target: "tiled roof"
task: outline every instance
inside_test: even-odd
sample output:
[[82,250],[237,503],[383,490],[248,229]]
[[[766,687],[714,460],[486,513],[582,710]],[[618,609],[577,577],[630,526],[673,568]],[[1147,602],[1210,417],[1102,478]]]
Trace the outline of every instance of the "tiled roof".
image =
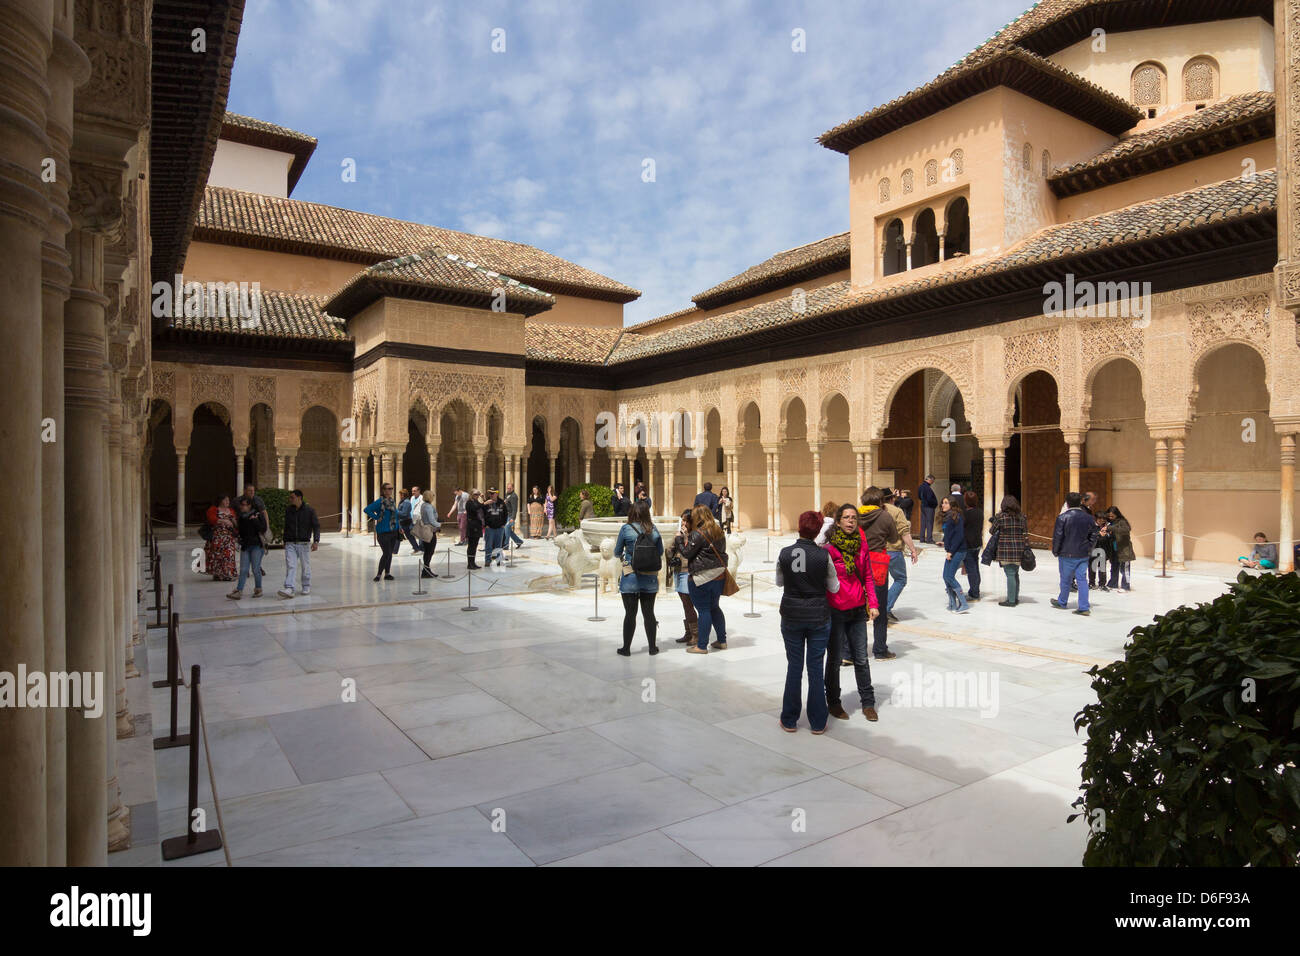
[[291,195],[317,145],[317,140],[309,135],[259,119],[226,111],[222,125],[220,138],[224,140],[289,153],[294,157],[287,174],[287,192]]
[[351,279],[328,300],[327,307],[334,314],[348,319],[370,303],[386,295],[458,302],[489,307],[498,290],[504,290],[506,311],[533,315],[554,305],[554,297],[529,285],[447,250],[431,248],[422,252],[391,259],[369,266]]
[[621,337],[635,339],[635,335],[623,336],[624,330],[615,328],[581,327],[528,322],[525,326],[525,358],[537,362],[554,362],[577,363],[587,365],[604,365],[614,347]]
[[626,302],[638,298],[640,291],[531,246],[319,204],[220,187],[208,186],[196,221],[194,239],[267,248],[370,264],[434,247],[449,251],[491,269],[534,284],[548,291]]
[[314,146],[318,143],[317,139],[307,134],[252,117],[226,111],[224,118],[224,125],[228,128],[239,128],[266,134],[288,140],[293,140]]
[[850,235],[848,231],[781,252],[729,279],[693,297],[693,301],[701,308],[708,309],[787,285],[794,281],[816,277],[849,268]]
[[1007,86],[1116,135],[1132,127],[1142,116],[1136,106],[1049,60],[1013,44],[991,41],[929,82],[819,136],[821,145],[845,153],[864,143],[904,127],[963,100],[998,86]]
[[1275,95],[1271,90],[1236,95],[1176,119],[1131,135],[1084,161],[1056,169],[1049,180],[1058,195],[1067,195],[1106,185],[1169,165],[1270,137],[1274,134]]
[[179,317],[172,320],[169,327],[181,330],[215,332],[249,336],[266,336],[288,339],[314,339],[332,341],[348,341],[344,321],[324,311],[325,298],[289,292],[262,290],[260,297],[259,314],[255,323],[253,318],[221,317]]
[[818,316],[858,308],[1078,255],[1191,231],[1218,221],[1249,217],[1277,209],[1276,171],[1259,172],[1252,180],[1234,178],[1081,220],[1051,226],[1039,231],[1000,256],[923,278],[850,292],[849,282],[838,282],[807,292],[805,311],[795,314],[787,297],[653,335],[623,340],[611,358],[613,364],[718,342],[772,327],[791,325]]
[[625,327],[627,331],[642,334],[655,334],[656,326],[698,312],[704,311],[694,304],[678,311],[639,322]]

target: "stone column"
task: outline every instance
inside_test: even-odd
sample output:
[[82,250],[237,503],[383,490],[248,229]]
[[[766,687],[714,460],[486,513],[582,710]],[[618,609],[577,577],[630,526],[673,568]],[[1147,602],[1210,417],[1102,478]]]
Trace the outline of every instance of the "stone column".
[[733,501],[733,510],[734,520],[738,523],[740,494],[738,489],[740,479],[738,463],[739,454],[732,452],[724,463],[730,466],[730,478],[728,485]]
[[1064,436],[1068,446],[1068,467],[1069,471],[1068,486],[1068,491],[1077,492],[1081,491],[1080,480],[1080,474],[1084,433],[1079,431],[1065,431]]
[[394,488],[395,492],[399,491],[402,487],[405,487],[404,476],[404,452],[397,452],[394,457]]
[[357,514],[357,530],[361,533],[366,532],[367,518],[363,509],[371,500],[369,493],[368,480],[369,475],[365,453],[358,452],[355,456],[354,465],[354,484],[356,488]]
[[774,488],[773,483],[774,465],[773,461],[774,453],[768,446],[764,446],[766,495],[766,529],[769,534],[773,533],[774,525],[773,515],[774,505]]
[[703,453],[696,460],[696,468],[695,491],[696,495],[703,490]]
[[287,485],[287,474],[286,470],[287,466],[286,456],[277,453],[276,459],[277,463],[277,487],[281,489],[286,489]]
[[350,466],[350,457],[346,452],[341,454],[340,459],[340,532],[345,536],[349,535],[351,521],[350,504],[351,499],[350,490],[351,471]]
[[1005,471],[1005,459],[1006,445],[996,445],[994,449],[995,491],[995,500],[990,506],[991,513],[1000,508],[1001,499],[1006,496]]
[[286,455],[287,481],[286,488],[292,491],[296,486],[296,454]]
[[584,475],[584,483],[591,484],[591,466],[593,453],[589,451],[584,451],[583,455]]
[[560,489],[558,486],[558,466],[560,458],[558,453],[550,458],[550,483],[558,496]]
[[773,473],[772,477],[774,530],[776,534],[780,534],[782,530],[782,522],[779,473],[780,459],[780,451],[773,452]]
[[656,452],[647,446],[646,453],[646,491],[648,497],[653,504],[656,500],[655,494]]
[[393,485],[394,501],[397,490],[392,477],[393,469],[392,455],[379,449],[375,457],[379,467],[379,480],[377,484],[376,497],[382,495],[383,484]]
[[429,489],[433,492],[435,508],[437,503],[437,473],[436,469],[437,465],[438,449],[436,445],[428,445],[427,450],[429,461]]
[[1281,448],[1280,483],[1279,560],[1279,574],[1295,571],[1294,554],[1294,515],[1296,456],[1297,441],[1295,433],[1283,433],[1279,435]]
[[855,455],[856,465],[856,489],[854,493],[855,498],[865,489],[867,480],[866,475],[869,466],[866,460],[868,456],[869,445],[855,444],[851,446]]
[[381,469],[382,464],[380,448],[376,448],[371,449],[370,455],[372,464],[372,472],[373,482],[370,490],[371,492],[369,496],[371,500],[375,500],[379,498],[383,480]]
[[[991,446],[981,446],[983,453],[984,487],[984,510],[986,519],[997,512],[995,461],[995,449]],[[984,528],[984,534],[983,541],[987,536],[987,519]]]
[[1153,560],[1156,566],[1160,565],[1164,552],[1164,536],[1162,532],[1166,524],[1168,474],[1168,440],[1159,436],[1155,441],[1155,496],[1154,533]]
[[236,448],[236,487],[238,495],[242,495],[245,484],[244,476],[246,448]]
[[177,464],[177,531],[176,540],[183,540],[184,532],[186,513],[185,484],[186,461],[188,448],[176,448]]
[[1172,468],[1171,482],[1172,490],[1170,502],[1171,522],[1169,568],[1177,570],[1185,570],[1184,533],[1184,465],[1185,439],[1183,433],[1170,438],[1170,464]]
[[810,447],[812,459],[813,499],[813,507],[819,509],[822,503],[821,484],[821,466],[820,443],[810,443]]
[[664,509],[661,513],[668,515],[678,514],[675,503],[675,471],[676,449],[671,452],[661,452],[664,471]]
[[[476,451],[475,456],[475,466],[476,486],[481,492],[485,493],[485,472],[484,468],[485,460],[485,454],[481,451]],[[556,461],[559,460],[557,455]]]

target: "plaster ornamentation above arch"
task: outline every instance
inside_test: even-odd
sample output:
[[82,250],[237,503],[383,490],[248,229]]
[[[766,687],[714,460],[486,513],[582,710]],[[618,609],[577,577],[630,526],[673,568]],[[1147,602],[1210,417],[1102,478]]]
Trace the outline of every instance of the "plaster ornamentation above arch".
[[1132,319],[1116,318],[1081,322],[1079,326],[1080,342],[1080,368],[1084,371],[1084,382],[1090,382],[1093,375],[1104,361],[1117,356],[1129,357],[1138,367],[1140,371],[1144,371],[1144,357],[1145,337],[1141,328],[1135,326]]
[[192,372],[190,379],[191,406],[195,408],[207,401],[214,401],[228,409],[233,406],[233,376],[229,374],[202,372]]
[[307,380],[300,383],[299,412],[304,412],[313,405],[320,405],[333,413],[337,413],[338,397],[338,391],[336,383],[317,380]]
[[738,410],[743,408],[748,402],[752,401],[756,404],[760,404],[761,377],[757,372],[737,377],[736,382],[736,405]]
[[1270,368],[1270,338],[1271,300],[1267,294],[1259,294],[1229,297],[1216,300],[1189,304],[1187,310],[1192,363],[1194,367],[1211,350],[1228,342],[1238,342],[1248,345],[1260,353],[1265,362],[1266,368]]
[[452,399],[461,399],[475,414],[476,419],[485,419],[487,410],[494,401],[500,401],[508,392],[506,379],[502,376],[427,369],[414,369],[409,372],[408,386],[411,396],[421,395],[429,407],[441,410]]
[[276,378],[272,376],[251,376],[248,381],[248,397],[250,406],[262,403],[274,409],[276,398]]
[[1004,374],[1008,385],[1025,371],[1039,368],[1048,371],[1059,381],[1061,363],[1060,328],[1050,328],[1023,333],[1004,339]]
[[175,382],[174,371],[165,370],[154,367],[152,371],[152,377],[151,394],[155,397],[161,399],[174,406]]

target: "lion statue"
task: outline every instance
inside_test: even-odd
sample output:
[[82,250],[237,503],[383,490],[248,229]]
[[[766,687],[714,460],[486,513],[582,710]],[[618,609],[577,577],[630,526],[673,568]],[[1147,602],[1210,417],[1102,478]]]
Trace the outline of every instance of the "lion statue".
[[602,591],[618,592],[620,580],[622,576],[622,563],[620,559],[614,556],[615,538],[606,538],[601,542],[600,549],[601,556],[597,570],[600,580],[600,587]]
[[726,536],[727,557],[728,569],[734,577],[738,574],[743,558],[743,550],[747,540],[745,536],[737,531]]
[[554,540],[557,550],[557,563],[561,570],[563,578],[568,588],[573,589],[580,587],[583,574],[595,570],[597,566],[596,560],[588,551],[586,540],[580,531],[567,534],[558,535]]

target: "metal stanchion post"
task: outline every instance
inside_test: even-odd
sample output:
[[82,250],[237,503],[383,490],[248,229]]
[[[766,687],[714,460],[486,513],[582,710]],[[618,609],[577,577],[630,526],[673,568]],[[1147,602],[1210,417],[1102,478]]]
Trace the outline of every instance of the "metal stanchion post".
[[[177,735],[178,703],[178,695],[181,681],[177,672],[178,662],[175,656],[171,658],[169,678],[172,678],[169,709],[170,723],[170,731],[168,737],[154,738],[154,750],[169,749],[188,745],[194,735],[195,727],[192,720],[190,734]],[[172,628],[173,642],[179,641],[175,634],[177,627]],[[173,643],[173,649],[177,646]]]
[[750,589],[751,593],[751,605],[750,612],[744,614],[744,618],[758,618],[762,616],[760,613],[754,611],[754,576],[751,571]]
[[451,556],[450,546],[448,546],[445,552],[447,560],[447,567],[445,576],[449,579],[451,578],[450,570],[450,566]]
[[472,570],[467,567],[466,575],[467,583],[467,605],[460,609],[463,611],[477,611],[479,607],[472,605]]
[[222,848],[222,840],[218,829],[206,829],[199,831],[195,829],[196,815],[198,808],[198,761],[200,681],[200,665],[194,664],[191,671],[190,694],[190,719],[191,733],[187,735],[189,746],[189,768],[188,807],[185,835],[164,840],[161,845],[163,860],[171,860]]
[[158,688],[174,686],[178,681],[178,639],[179,617],[178,613],[174,612],[169,616],[167,639],[167,675],[165,679],[152,681],[152,686]]
[[1168,539],[1167,534],[1167,529],[1162,528],[1160,532],[1162,544],[1162,552],[1161,573],[1155,577],[1159,578],[1167,578],[1171,577],[1167,572]]
[[589,573],[582,576],[585,578],[590,577],[593,581],[593,599],[594,603],[593,610],[593,615],[586,619],[591,622],[602,622],[606,620],[604,616],[599,616],[598,603],[598,598],[600,587],[600,579],[598,574]]
[[765,562],[770,564],[774,562],[771,556],[771,535],[769,531],[766,541],[766,555]]
[[424,567],[422,557],[422,555],[417,554],[416,570],[417,578],[417,589],[411,593],[414,595],[422,595],[425,593],[423,589],[423,582],[424,578],[423,571]]
[[[167,616],[165,620],[163,618],[163,609],[161,606],[147,609],[157,611],[155,623],[146,623],[146,630],[157,629],[171,626],[173,600],[173,585],[169,583],[166,607]],[[160,579],[155,579],[155,600],[158,601],[158,589],[160,585]]]

